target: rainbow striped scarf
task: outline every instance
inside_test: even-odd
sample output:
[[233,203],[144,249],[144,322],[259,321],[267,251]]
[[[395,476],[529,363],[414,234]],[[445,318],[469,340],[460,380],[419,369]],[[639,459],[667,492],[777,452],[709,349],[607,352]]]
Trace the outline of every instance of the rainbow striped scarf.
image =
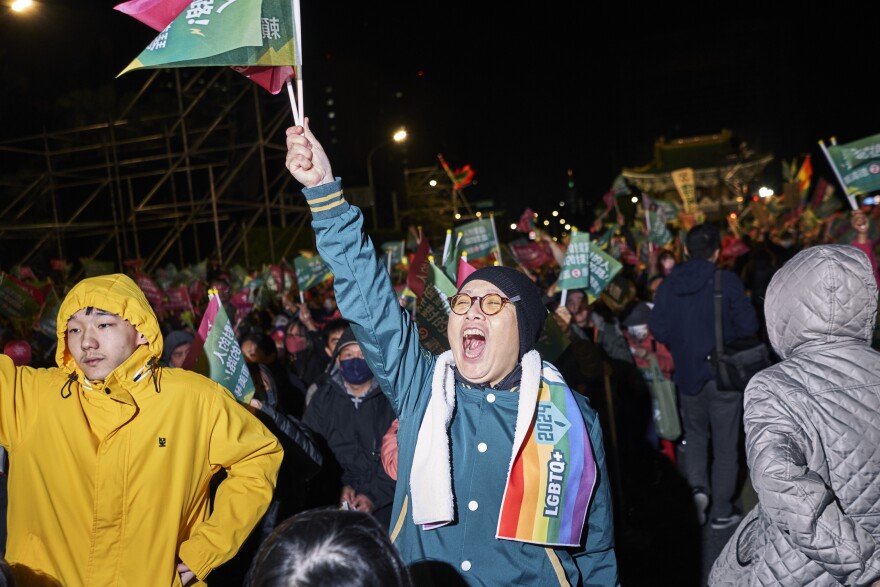
[[[541,361],[538,352],[532,351],[523,356],[519,407],[509,470],[495,537],[549,546],[579,546],[590,501],[596,481],[596,468],[587,428],[574,395],[553,365]],[[447,456],[449,449],[447,430],[454,406],[454,384],[451,351],[439,356],[434,376],[432,397],[420,427],[410,479],[414,522],[427,530],[451,522],[453,518],[451,475]]]
[[596,479],[596,467],[586,426],[582,414],[573,394],[555,368],[544,361],[536,409],[525,437],[515,444],[513,461],[503,499],[496,537],[544,545],[563,546],[578,546]]

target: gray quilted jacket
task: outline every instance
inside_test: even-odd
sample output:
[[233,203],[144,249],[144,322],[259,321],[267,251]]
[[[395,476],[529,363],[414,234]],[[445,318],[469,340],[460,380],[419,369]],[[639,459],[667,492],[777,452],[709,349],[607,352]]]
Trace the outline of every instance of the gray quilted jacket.
[[869,347],[875,321],[878,291],[868,259],[862,251],[846,245],[820,245],[800,251],[775,274],[766,293],[765,311],[770,342],[783,361],[755,375],[743,396],[748,467],[760,503],[743,520],[711,569],[708,585],[770,585],[796,586],[869,585],[880,576],[880,361],[880,355]]

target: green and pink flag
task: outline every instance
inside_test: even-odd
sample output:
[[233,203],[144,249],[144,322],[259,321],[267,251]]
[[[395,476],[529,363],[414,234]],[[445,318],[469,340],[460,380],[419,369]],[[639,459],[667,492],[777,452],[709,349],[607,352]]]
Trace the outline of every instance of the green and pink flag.
[[209,301],[190,351],[185,359],[183,367],[205,375],[230,391],[238,402],[248,404],[253,397],[255,388],[232,326],[218,296],[213,291],[209,293]]
[[[114,9],[132,16],[160,33],[119,75],[138,69],[214,66],[230,66],[275,95],[286,84],[289,90],[294,117],[299,125],[303,113],[301,68],[302,62],[299,0],[131,0],[118,5]],[[291,80],[297,78],[298,95],[298,108],[294,100]]]

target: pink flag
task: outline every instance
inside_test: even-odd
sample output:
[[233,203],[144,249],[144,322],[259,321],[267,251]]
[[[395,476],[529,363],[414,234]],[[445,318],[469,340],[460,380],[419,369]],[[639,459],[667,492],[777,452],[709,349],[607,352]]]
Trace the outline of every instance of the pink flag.
[[156,312],[160,312],[163,307],[164,292],[154,280],[147,274],[138,270],[135,274],[135,281],[142,291],[152,307]]
[[527,234],[535,230],[534,220],[535,214],[529,207],[522,214],[516,227],[516,230]]
[[423,235],[419,243],[410,265],[406,280],[406,286],[420,299],[423,294],[430,262],[428,257],[431,253],[431,248],[429,243],[427,237]]
[[459,260],[457,275],[457,279],[456,288],[460,288],[463,281],[471,274],[476,271],[476,267],[475,267],[467,262],[466,258],[463,254]]
[[[191,4],[191,0],[130,0],[113,7],[118,11],[128,15],[157,31],[162,31]],[[231,67],[236,71],[273,94],[278,94],[284,86],[287,81],[295,77],[294,67],[290,66],[250,66],[246,67]]]

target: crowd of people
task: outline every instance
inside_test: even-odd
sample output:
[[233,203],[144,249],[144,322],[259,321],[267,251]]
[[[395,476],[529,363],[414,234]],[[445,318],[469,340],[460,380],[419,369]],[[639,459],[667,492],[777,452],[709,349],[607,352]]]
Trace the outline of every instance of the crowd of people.
[[[4,553],[17,585],[169,584],[254,585],[618,585],[627,573],[619,565],[619,535],[632,510],[621,506],[645,471],[660,459],[684,478],[690,493],[689,525],[736,531],[712,570],[711,585],[869,585],[880,578],[880,453],[880,374],[876,332],[879,275],[874,251],[876,222],[866,210],[851,211],[849,232],[833,242],[810,242],[785,229],[738,234],[706,222],[695,224],[661,247],[634,242],[630,227],[618,216],[618,246],[635,252],[601,295],[557,286],[566,244],[537,233],[556,263],[529,269],[486,263],[462,280],[448,302],[448,351],[436,356],[423,348],[419,327],[363,228],[363,213],[346,201],[340,179],[307,123],[287,130],[287,167],[304,189],[319,252],[334,278],[300,298],[288,289],[246,311],[230,301],[241,285],[230,272],[215,267],[201,284],[219,295],[256,390],[246,406],[186,361],[199,333],[177,314],[157,313],[130,275],[86,277],[64,294],[57,316],[53,358],[6,327],[0,359],[0,442],[8,454],[0,479],[9,496]],[[772,344],[775,364],[754,378],[744,393],[721,388],[709,357],[715,348],[714,277],[719,268],[724,343],[751,336]],[[652,372],[674,382],[682,433],[673,439],[657,433],[658,408],[651,398]],[[542,356],[537,349],[551,322],[567,341],[557,357]],[[746,512],[739,497],[744,469],[749,473],[760,504]]]

